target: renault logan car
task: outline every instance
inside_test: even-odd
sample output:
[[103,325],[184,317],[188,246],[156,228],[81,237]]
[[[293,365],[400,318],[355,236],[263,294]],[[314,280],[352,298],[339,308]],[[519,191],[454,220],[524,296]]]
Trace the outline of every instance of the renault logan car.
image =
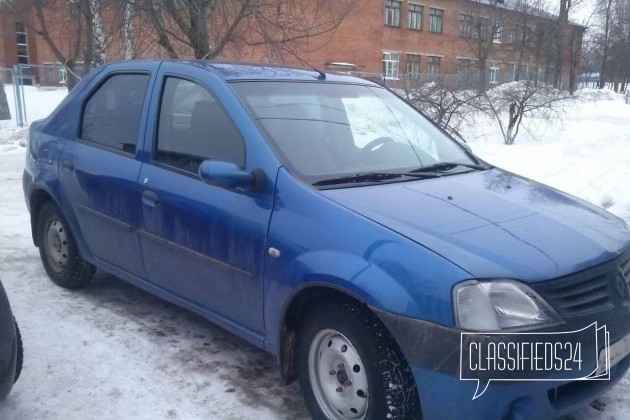
[[[85,77],[48,118],[32,124],[23,183],[34,240],[50,279],[64,288],[84,287],[98,267],[150,292],[200,314],[276,356],[285,382],[299,378],[308,408],[315,419],[508,418],[551,418],[561,416],[596,398],[623,376],[629,366],[630,300],[630,235],[627,225],[618,218],[577,198],[484,163],[389,90],[366,80],[309,69],[223,62],[129,61],[104,65]],[[477,381],[460,380],[460,339],[494,333],[575,331],[595,323],[606,326],[611,344],[609,379],[602,381],[576,381],[549,376],[547,381],[491,382],[483,396],[474,399]],[[583,351],[602,356],[605,343],[592,341]]]
[[8,298],[1,281],[0,284],[0,400],[4,399],[9,393],[20,375],[23,361],[23,349],[20,331],[12,313]]

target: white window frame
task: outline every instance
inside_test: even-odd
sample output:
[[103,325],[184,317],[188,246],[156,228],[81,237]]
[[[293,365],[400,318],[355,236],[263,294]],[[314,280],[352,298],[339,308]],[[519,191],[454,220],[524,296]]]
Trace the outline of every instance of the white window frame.
[[[469,76],[470,69],[471,67],[471,59],[467,58],[456,57],[456,75],[458,80],[466,80]],[[461,64],[465,64],[464,68],[463,66],[462,68]]]
[[[504,81],[505,83],[509,83],[514,81],[515,79],[515,74],[517,65],[514,63],[507,63],[506,66]],[[509,75],[509,80],[508,78]]]
[[396,52],[384,51],[382,54],[383,72],[384,78],[392,80],[398,80],[399,76],[399,63],[400,53]]
[[516,40],[516,29],[512,26],[510,26],[506,32],[506,43],[509,44],[514,44]]
[[[424,12],[424,6],[420,4],[412,3],[408,3],[408,29],[417,30],[422,30],[422,23]],[[412,26],[412,22],[414,25],[416,26]],[[414,9],[412,12],[412,7]]]
[[489,68],[489,83],[492,84],[498,84],[499,82],[499,76],[500,70],[499,63],[497,62],[491,62]]
[[[405,54],[405,71],[406,75],[416,77],[420,75],[421,55],[419,54]],[[414,57],[418,59],[413,60],[409,60],[409,57]],[[410,63],[412,68],[410,69]]]
[[[429,32],[443,34],[444,13],[444,9],[433,7],[429,7]],[[439,25],[439,31],[437,29]]]
[[[432,75],[436,76],[440,74],[441,58],[443,57],[433,55],[429,56],[429,55],[425,57],[426,66],[425,64],[426,70],[426,74],[428,75]],[[433,61],[437,60],[437,67],[435,62]],[[436,67],[437,71],[433,71]],[[430,67],[431,65],[431,71],[430,69],[429,65]]]
[[394,27],[400,27],[401,18],[400,14],[402,6],[402,1],[398,0],[386,0],[384,8],[384,22],[385,26]]
[[494,30],[492,42],[495,43],[502,43],[503,27],[498,21],[494,26]]
[[491,26],[490,18],[485,16],[477,16],[475,24],[476,38],[481,39],[487,39],[488,35],[488,31],[490,30]]
[[[471,38],[473,33],[473,24],[474,20],[473,15],[465,12],[460,12],[459,17],[459,33],[460,37]],[[467,29],[467,32],[463,31],[463,27]]]

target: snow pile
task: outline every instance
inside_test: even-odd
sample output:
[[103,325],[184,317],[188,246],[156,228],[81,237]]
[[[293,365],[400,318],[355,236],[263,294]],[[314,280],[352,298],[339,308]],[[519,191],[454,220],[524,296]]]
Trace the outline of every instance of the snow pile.
[[623,95],[616,93],[612,90],[608,89],[600,89],[584,88],[577,91],[574,95],[577,99],[584,100],[594,101],[611,100],[617,100],[623,97]]
[[524,121],[524,131],[511,146],[503,146],[503,140],[488,117],[480,117],[471,129],[467,139],[474,152],[483,159],[498,166],[568,192],[606,209],[630,222],[630,189],[627,185],[630,175],[630,106],[624,104],[621,95],[614,94],[617,98],[609,99],[607,93],[602,100],[572,100],[562,116],[554,121],[543,118],[530,118]]

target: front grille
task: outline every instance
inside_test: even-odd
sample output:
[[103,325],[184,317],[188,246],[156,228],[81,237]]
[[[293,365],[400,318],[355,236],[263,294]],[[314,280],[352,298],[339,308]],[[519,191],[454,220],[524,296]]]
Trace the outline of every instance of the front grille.
[[[630,250],[622,255],[611,261],[580,272],[545,282],[533,284],[533,289],[544,298],[563,316],[573,316],[613,308],[612,294],[615,290],[614,279],[622,271],[630,288]],[[629,295],[626,292],[626,300]]]
[[609,284],[611,271],[588,275],[580,275],[581,273],[564,277],[551,281],[539,284],[537,290],[560,314],[570,316],[607,309],[612,307]]

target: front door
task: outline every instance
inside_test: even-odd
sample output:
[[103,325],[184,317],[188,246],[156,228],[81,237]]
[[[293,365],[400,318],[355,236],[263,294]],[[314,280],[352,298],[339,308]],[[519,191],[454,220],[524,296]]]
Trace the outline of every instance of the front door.
[[244,327],[252,333],[264,332],[262,314],[263,268],[266,234],[271,212],[273,196],[273,184],[261,191],[254,191],[249,188],[230,190],[207,184],[200,180],[197,171],[201,162],[206,159],[232,162],[247,169],[245,140],[215,94],[208,89],[209,84],[167,73],[170,67],[178,65],[165,62],[158,105],[153,107],[158,118],[153,133],[150,162],[143,166],[139,179],[142,192],[142,220],[139,232],[145,265],[150,281],[170,293],[236,326]]

